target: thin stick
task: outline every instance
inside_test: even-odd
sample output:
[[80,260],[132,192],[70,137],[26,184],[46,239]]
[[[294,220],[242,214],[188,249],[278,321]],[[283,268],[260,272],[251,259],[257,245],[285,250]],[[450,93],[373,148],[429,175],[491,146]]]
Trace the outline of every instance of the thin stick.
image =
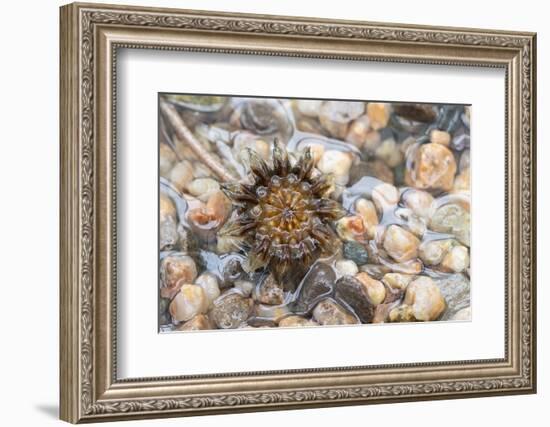
[[175,107],[165,102],[161,102],[161,109],[165,116],[167,118],[174,129],[178,138],[187,142],[192,150],[203,163],[213,171],[220,180],[225,181],[235,181],[236,179],[204,148],[185,124]]

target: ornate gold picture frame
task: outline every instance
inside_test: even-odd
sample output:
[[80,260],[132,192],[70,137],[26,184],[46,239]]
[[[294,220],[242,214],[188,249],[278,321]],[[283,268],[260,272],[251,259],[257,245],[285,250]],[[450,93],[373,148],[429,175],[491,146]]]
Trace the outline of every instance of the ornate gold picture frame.
[[[529,393],[536,392],[536,99],[536,34],[530,33],[326,20],[306,18],[236,14],[76,3],[61,7],[61,30],[60,133],[61,137],[60,274],[60,417],[71,423],[298,408]],[[505,184],[505,234],[504,311],[504,358],[493,359],[305,369],[146,378],[120,379],[117,374],[117,237],[116,62],[119,49],[143,49],[250,55],[277,56],[339,60],[500,68],[505,71],[505,175],[500,178]]]

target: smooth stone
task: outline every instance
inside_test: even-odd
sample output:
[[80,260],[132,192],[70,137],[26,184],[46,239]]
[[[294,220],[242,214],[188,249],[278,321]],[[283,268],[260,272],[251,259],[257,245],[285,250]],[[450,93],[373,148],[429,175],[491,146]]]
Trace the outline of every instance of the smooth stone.
[[335,264],[335,268],[339,275],[341,276],[350,275],[348,276],[353,276],[357,274],[359,270],[357,265],[354,261],[346,259],[338,260]]
[[470,282],[464,274],[449,274],[435,280],[442,294],[447,302],[447,307],[440,320],[447,320],[453,317],[457,312],[466,307],[470,307]]
[[339,139],[344,139],[348,131],[349,123],[363,114],[365,106],[363,102],[324,101],[319,112],[319,120],[324,129],[325,129],[333,136]]
[[367,249],[360,243],[353,241],[346,241],[343,245],[343,254],[345,258],[353,261],[358,265],[363,265],[367,263],[369,257]]
[[441,267],[444,271],[451,272],[460,273],[466,270],[469,266],[470,259],[469,256],[469,250],[465,247],[460,245],[456,245],[449,250],[443,259],[441,263]]
[[370,120],[367,115],[362,115],[351,123],[350,125],[345,139],[352,144],[358,148],[362,148],[364,144],[370,129]]
[[159,199],[159,217],[161,222],[167,218],[171,218],[176,221],[177,214],[176,207],[173,201],[170,197],[163,193],[161,193]]
[[273,274],[269,274],[261,281],[255,289],[254,295],[254,299],[259,302],[263,304],[274,305],[278,305],[283,303],[284,299],[284,293],[283,286],[278,283]]
[[350,276],[344,276],[336,281],[335,292],[335,297],[337,301],[351,307],[362,323],[371,323],[374,315],[374,302],[370,300],[369,289],[364,282]]
[[403,292],[416,276],[414,275],[398,273],[388,273],[383,276],[382,281],[389,287],[393,289],[403,290]]
[[213,178],[213,174],[210,168],[209,168],[202,163],[200,162],[194,162],[193,165],[194,178]]
[[380,304],[385,301],[386,297],[386,289],[384,285],[381,281],[375,279],[368,275],[368,273],[363,272],[356,274],[355,278],[363,284],[367,291],[368,297],[371,303],[375,305]]
[[296,303],[298,304],[298,310],[303,311],[308,311],[322,298],[329,295],[333,292],[334,286],[336,279],[336,275],[333,269],[328,265],[322,262],[316,262],[303,279],[297,291]]
[[383,247],[392,258],[399,263],[401,263],[415,259],[418,253],[418,246],[420,245],[420,241],[415,235],[408,231],[397,225],[390,225],[387,229],[384,236]]
[[394,138],[390,137],[382,141],[380,145],[376,148],[375,152],[375,156],[380,159],[391,168],[398,166],[399,164],[403,162],[403,155],[398,146]]
[[451,136],[448,132],[436,129],[435,129],[431,131],[430,136],[430,142],[433,143],[440,144],[447,147],[450,145],[451,140]]
[[204,291],[200,286],[189,284],[184,284],[173,299],[169,307],[170,313],[175,320],[180,322],[189,320],[195,316],[206,311],[208,307],[208,300]]
[[219,329],[234,329],[247,320],[252,312],[253,302],[250,298],[247,298],[237,292],[228,292],[223,294],[214,301],[210,313],[210,317]]
[[220,294],[220,290],[219,286],[218,279],[215,275],[209,272],[205,272],[198,276],[196,280],[195,279],[195,284],[201,287],[204,291],[207,297],[208,303],[208,307]]
[[381,280],[383,276],[391,271],[390,267],[386,266],[387,265],[373,264],[366,264],[360,266],[359,271],[368,273],[370,276],[378,280]]
[[361,198],[356,201],[354,206],[356,214],[362,218],[367,234],[368,239],[374,239],[376,232],[376,227],[379,223],[377,211],[375,206],[373,202],[363,198]]
[[390,104],[386,103],[379,103],[369,102],[367,105],[367,114],[371,122],[372,129],[377,130],[381,129],[386,127],[390,118],[391,110]]
[[372,191],[372,199],[377,208],[381,211],[391,208],[397,204],[400,198],[399,193],[396,187],[390,184],[386,183],[382,183],[377,185],[376,185]]
[[160,269],[161,285],[160,293],[163,298],[172,298],[180,289],[183,284],[188,283],[193,283],[197,275],[197,268],[195,262],[190,256],[179,253],[175,253],[165,257],[162,261]]
[[344,308],[332,300],[326,299],[317,304],[313,311],[313,319],[321,325],[343,325],[358,324],[359,322],[355,317]]
[[440,144],[430,143],[420,145],[414,153],[414,162],[415,166],[412,171],[407,170],[406,179],[407,184],[415,187],[419,189],[430,190],[438,190],[449,191],[452,189],[455,175],[457,168],[455,159],[451,151],[446,147]]
[[425,191],[413,189],[407,189],[402,195],[402,199],[404,204],[407,208],[411,209],[413,213],[423,218],[428,218],[432,215],[434,200],[433,196],[429,193]]
[[220,190],[220,186],[217,180],[210,178],[197,178],[190,183],[187,188],[189,193],[204,202],[207,202],[213,192]]
[[431,218],[429,225],[430,229],[437,232],[451,234],[455,236],[459,242],[469,247],[470,245],[470,213],[458,204],[446,204],[437,209]]
[[470,169],[466,168],[456,176],[453,186],[453,192],[457,193],[464,192],[470,192],[471,185],[470,176]]
[[280,320],[278,324],[279,327],[305,327],[318,326],[319,324],[315,321],[313,319],[309,319],[304,317],[295,315],[291,315]]
[[241,292],[243,296],[248,297],[250,296],[253,290],[255,285],[251,282],[246,280],[236,280],[234,283],[234,288],[239,290]]
[[188,160],[183,160],[175,165],[172,169],[170,173],[169,179],[176,188],[181,192],[185,191],[188,185],[193,179],[193,170],[192,165]]
[[357,215],[350,216],[346,216],[340,219],[336,223],[336,230],[338,235],[342,240],[347,241],[364,241],[368,240],[367,229],[364,222],[362,217]]
[[159,147],[159,172],[160,176],[169,179],[170,172],[177,161],[177,157],[171,147],[164,143],[161,143]]
[[163,219],[161,215],[159,223],[159,245],[160,251],[167,251],[176,249],[178,243],[179,237],[177,229],[177,224],[174,217],[170,216],[166,216]]
[[419,257],[426,265],[431,266],[439,265],[443,260],[449,251],[455,243],[453,239],[444,239],[440,240],[429,240],[422,243],[419,248]]
[[180,325],[175,329],[178,331],[188,331],[207,330],[214,329],[212,324],[206,315],[202,314],[198,314],[191,319],[184,323]]
[[439,318],[446,308],[446,302],[444,297],[437,284],[430,278],[426,276],[420,276],[415,279],[408,285],[402,305],[391,311],[390,316],[390,321],[409,321],[413,320],[422,321],[433,321]]
[[349,180],[349,174],[353,159],[349,153],[335,150],[328,150],[324,152],[317,166],[322,173],[334,175],[335,183],[342,185],[346,185]]
[[471,308],[472,307],[468,306],[456,312],[449,320],[456,321],[470,321],[471,319]]
[[296,100],[295,103],[297,110],[302,114],[306,116],[315,118],[318,117],[323,101],[319,100]]
[[303,150],[304,150],[309,147],[312,157],[313,157],[314,165],[318,165],[325,152],[325,148],[323,144],[310,142],[308,143],[303,145]]

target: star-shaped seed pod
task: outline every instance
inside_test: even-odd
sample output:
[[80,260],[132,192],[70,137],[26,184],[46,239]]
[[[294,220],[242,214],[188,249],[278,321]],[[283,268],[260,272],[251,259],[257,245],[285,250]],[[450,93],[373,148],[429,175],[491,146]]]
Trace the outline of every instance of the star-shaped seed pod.
[[268,164],[253,151],[249,149],[250,168],[252,183],[236,182],[222,184],[223,190],[236,206],[236,210],[219,233],[237,239],[248,253],[250,270],[268,267],[277,277],[281,277],[294,267],[308,268],[320,255],[328,255],[335,251],[337,238],[331,223],[345,215],[345,210],[338,202],[328,197],[333,188],[331,176],[321,174],[314,167],[314,159],[308,147],[293,165],[290,160],[285,147],[275,139],[272,155],[272,165]]

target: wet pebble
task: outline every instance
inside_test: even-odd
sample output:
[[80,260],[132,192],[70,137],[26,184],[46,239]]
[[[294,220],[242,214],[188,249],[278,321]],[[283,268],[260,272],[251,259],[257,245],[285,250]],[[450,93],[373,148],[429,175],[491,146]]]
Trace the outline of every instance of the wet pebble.
[[415,151],[413,159],[414,167],[410,172],[407,168],[406,179],[407,185],[411,185],[420,189],[449,191],[453,188],[454,179],[457,167],[455,159],[451,151],[446,147],[440,144],[430,143],[420,145]]
[[223,294],[213,302],[213,306],[210,312],[210,317],[219,329],[233,329],[239,327],[239,325],[247,320],[251,313],[253,307],[253,303],[251,299],[245,297],[239,293],[235,292],[230,292]]
[[189,183],[187,188],[189,193],[206,203],[212,194],[220,189],[219,182],[211,178],[198,178]]
[[298,111],[302,114],[306,116],[314,118],[318,117],[323,101],[319,100],[296,100],[295,104]]
[[281,327],[303,327],[318,326],[319,324],[315,321],[313,319],[309,319],[304,317],[295,315],[291,315],[280,320],[278,326]]
[[351,216],[347,216],[342,218],[336,222],[336,230],[338,235],[342,240],[347,241],[366,241],[368,238],[367,233],[367,229],[364,222],[362,217],[358,215],[353,215]]
[[353,241],[346,241],[343,245],[343,254],[345,258],[353,261],[357,265],[363,265],[367,263],[369,257],[368,252],[364,245],[360,243]]
[[367,291],[368,298],[371,303],[375,305],[381,304],[385,300],[386,296],[386,289],[384,285],[381,281],[375,279],[368,275],[368,273],[362,272],[356,275],[355,278],[360,282],[361,282]]
[[350,122],[364,113],[364,103],[358,102],[324,101],[319,112],[319,120],[322,126],[333,136],[339,139],[344,139],[346,136]]
[[188,185],[193,179],[193,170],[192,165],[188,160],[183,160],[175,165],[171,171],[169,178],[173,185],[181,192],[185,191]]
[[377,211],[375,206],[373,202],[364,198],[360,198],[355,202],[354,206],[356,214],[362,218],[364,226],[366,230],[367,237],[370,239],[374,239],[376,231],[376,228],[379,223]]
[[209,272],[205,272],[198,276],[196,280],[195,279],[195,284],[201,287],[204,291],[206,295],[209,307],[211,304],[220,294],[218,279],[215,275]]
[[234,288],[239,290],[242,294],[244,296],[249,297],[251,294],[254,288],[254,283],[251,282],[246,280],[236,280],[234,284]]
[[456,313],[462,309],[470,306],[470,282],[464,274],[453,274],[449,275],[445,275],[435,280],[442,294],[447,302],[447,308],[442,316],[442,320],[447,320],[453,317]]
[[332,293],[336,279],[336,276],[333,269],[325,263],[321,262],[317,262],[308,272],[302,281],[299,287],[296,300],[299,311],[309,311],[319,299]]
[[193,283],[197,275],[197,268],[193,259],[189,256],[179,253],[174,253],[167,256],[162,260],[160,269],[161,285],[160,293],[163,298],[172,298],[180,289],[183,284],[189,283]]
[[470,321],[471,319],[471,308],[472,307],[468,306],[456,312],[449,320],[458,321]]
[[431,216],[433,208],[434,200],[433,196],[429,193],[425,191],[413,189],[407,189],[402,195],[402,199],[405,206],[413,211],[417,215],[423,218],[428,218]]
[[437,209],[430,220],[429,227],[432,230],[437,232],[453,234],[459,242],[469,247],[470,245],[470,213],[461,206],[457,204],[452,203],[441,206]]
[[460,273],[466,270],[469,266],[469,252],[467,248],[460,245],[456,245],[451,248],[444,257],[441,263],[441,266],[444,271],[451,272]]
[[396,187],[390,184],[386,183],[381,183],[376,185],[372,191],[372,199],[379,211],[383,212],[384,210],[393,208],[397,204],[399,200],[399,192]]
[[325,299],[317,304],[313,312],[313,319],[321,325],[342,325],[357,324],[360,322],[352,314],[343,307],[330,299]]
[[359,272],[357,264],[356,264],[353,260],[343,259],[338,261],[335,264],[335,268],[339,275],[342,276],[348,275],[353,276]]
[[362,115],[351,123],[345,139],[354,145],[358,148],[362,148],[365,142],[370,129],[370,120],[367,115]]
[[177,161],[177,157],[171,147],[164,143],[161,143],[159,147],[159,172],[160,176],[165,178],[169,178],[171,170]]
[[349,184],[354,184],[362,178],[366,176],[371,176],[390,184],[394,184],[394,173],[390,167],[380,159],[376,159],[369,162],[361,161],[353,165],[350,170],[350,177]]
[[371,122],[371,127],[376,130],[386,127],[390,118],[391,110],[390,104],[386,103],[381,103],[369,102],[367,105],[367,114]]
[[452,239],[443,239],[439,240],[429,240],[422,243],[419,248],[419,257],[426,265],[431,266],[435,266],[441,264],[444,258],[455,243]]
[[329,174],[333,174],[336,184],[346,185],[349,180],[349,173],[352,163],[352,158],[350,154],[345,152],[334,150],[329,150],[324,152],[317,166],[322,173]]
[[202,314],[198,314],[191,319],[184,323],[180,325],[175,329],[178,331],[190,331],[205,330],[209,330],[213,328],[212,324],[206,315]]
[[388,273],[383,276],[382,280],[389,288],[396,289],[404,291],[411,282],[416,276],[407,274],[395,273]]
[[254,299],[259,302],[263,304],[274,305],[278,305],[283,303],[284,299],[284,292],[283,287],[275,278],[273,274],[269,274],[259,283],[255,290]]
[[390,311],[389,317],[392,322],[399,321],[428,321],[437,320],[446,308],[446,303],[440,289],[432,279],[425,276],[417,277],[417,278],[408,285],[402,305],[399,306]]
[[369,288],[364,281],[356,279],[355,277],[345,276],[336,281],[335,292],[335,296],[336,300],[352,308],[355,313],[363,323],[371,323],[374,315],[374,303],[371,299],[369,293]]
[[383,140],[380,145],[376,148],[375,152],[375,156],[383,161],[387,165],[391,168],[398,166],[403,160],[403,155],[393,137],[388,138]]
[[430,136],[430,142],[443,145],[444,146],[448,147],[450,144],[451,140],[451,136],[448,132],[436,129],[435,129],[431,131]]
[[412,260],[417,257],[418,249],[420,242],[418,238],[412,233],[397,225],[390,225],[387,229],[384,236],[383,245],[384,248],[393,259],[400,263]]
[[195,316],[206,311],[208,307],[208,300],[204,291],[200,286],[189,284],[184,284],[175,296],[172,301],[169,309],[170,313],[175,320],[180,322],[189,320]]

